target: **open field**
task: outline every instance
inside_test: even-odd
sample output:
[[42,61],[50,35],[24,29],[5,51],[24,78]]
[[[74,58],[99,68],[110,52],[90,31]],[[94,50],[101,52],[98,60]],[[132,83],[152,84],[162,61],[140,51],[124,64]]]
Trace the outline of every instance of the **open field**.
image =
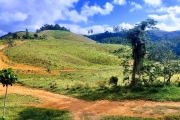
[[[29,113],[34,114],[38,117],[51,112],[56,118],[59,114],[64,119],[72,119],[72,115],[65,111],[58,111],[61,110],[69,110],[74,116],[75,120],[83,119],[104,120],[122,120],[135,119],[139,120],[143,119],[147,120],[165,116],[172,113],[175,114],[180,112],[179,96],[180,92],[180,87],[176,81],[179,75],[176,75],[172,78],[173,84],[169,85],[158,83],[152,84],[151,87],[134,87],[132,90],[126,87],[123,81],[123,67],[121,66],[125,58],[129,58],[131,51],[129,47],[120,45],[100,44],[78,35],[67,32],[57,31],[44,31],[38,35],[46,35],[48,39],[42,40],[28,40],[15,46],[3,49],[0,54],[1,58],[0,62],[4,69],[10,67],[14,69],[19,79],[17,84],[25,86],[25,87],[14,85],[10,91],[10,99],[16,100],[19,97],[23,98],[16,108],[12,100],[7,102],[12,102],[12,106],[15,110],[11,113],[7,113],[8,119],[27,119],[22,115]],[[117,86],[113,86],[109,85],[109,78],[115,75],[119,80]],[[29,104],[36,107],[27,107],[26,98]],[[60,110],[44,109],[47,108],[59,109]],[[37,115],[34,111],[41,112]],[[1,94],[5,93],[1,89]],[[44,98],[44,102],[40,100]],[[22,97],[26,95],[27,98]],[[157,102],[151,102],[153,101],[159,101]],[[72,101],[72,104],[68,103]],[[17,110],[17,113],[13,112]],[[51,119],[57,119],[52,117]]]

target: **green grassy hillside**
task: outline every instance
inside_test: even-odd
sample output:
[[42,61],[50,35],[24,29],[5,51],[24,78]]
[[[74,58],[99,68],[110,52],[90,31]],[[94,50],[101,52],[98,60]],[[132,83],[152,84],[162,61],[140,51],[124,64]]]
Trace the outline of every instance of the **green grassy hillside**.
[[[21,45],[16,46],[9,48],[9,52],[10,50],[8,57],[13,61],[20,63],[28,64],[41,67],[48,68],[49,68],[53,70],[59,69],[58,70],[65,68],[85,69],[96,68],[102,68],[112,66],[119,66],[124,58],[128,53],[127,52],[129,48],[125,46],[117,45],[102,44],[98,44],[91,40],[82,36],[74,34],[69,32],[59,31],[45,31],[39,34],[45,34],[47,35],[49,39],[47,40],[40,40],[28,41]],[[7,49],[6,48],[5,54],[8,54]],[[59,39],[56,38],[58,37]]]
[[92,40],[83,36],[75,34],[71,32],[64,31],[58,30],[45,30],[47,31],[43,31],[39,33],[39,37],[40,36],[46,35],[48,38],[49,39],[53,39],[51,38],[57,39],[61,39],[71,41],[78,41],[87,42],[85,43],[89,42],[87,43],[92,42],[96,42]]

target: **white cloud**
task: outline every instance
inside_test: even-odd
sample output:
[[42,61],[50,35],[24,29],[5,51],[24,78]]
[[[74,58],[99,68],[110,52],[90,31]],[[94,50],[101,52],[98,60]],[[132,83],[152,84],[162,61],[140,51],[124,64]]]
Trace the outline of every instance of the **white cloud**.
[[2,22],[6,22],[15,21],[23,21],[27,18],[27,14],[26,14],[19,12],[14,13],[2,12],[4,13],[0,13],[0,20],[2,20]]
[[158,24],[155,26],[161,30],[168,31],[175,31],[180,29],[178,26],[169,26],[164,23],[159,23],[161,24]]
[[168,7],[167,9],[167,7],[162,7],[158,9],[155,11],[159,13],[167,12]]
[[175,6],[173,7],[169,7],[167,11],[171,20],[178,26],[180,27],[180,7],[179,6]]
[[126,0],[114,0],[114,4],[125,5],[126,4]]
[[120,24],[119,23],[120,28],[125,29],[131,29],[135,26],[128,23],[124,23],[124,22]]
[[162,0],[143,0],[145,3],[151,6],[155,6],[153,7],[157,6],[160,6],[162,4]]
[[[180,6],[176,6],[167,8],[166,9],[167,12],[165,14],[161,15],[152,14],[148,15],[149,17],[155,19],[155,20],[164,21],[169,21],[169,23],[174,24],[174,25],[179,27],[180,29]],[[163,9],[162,10],[163,12]]]
[[154,19],[158,21],[167,21],[169,18],[168,14],[162,15],[151,14],[149,15],[148,16],[148,17]]
[[[34,30],[40,27],[45,24],[54,24],[58,21],[67,21],[73,23],[78,23],[82,22],[87,23],[89,18],[97,14],[106,15],[110,14],[113,10],[114,6],[110,3],[106,2],[103,7],[98,5],[90,6],[87,4],[84,5],[80,11],[76,10],[76,5],[79,0],[45,0],[41,1],[31,0],[0,0],[1,7],[0,8],[0,20],[1,20],[0,24],[0,28],[4,30],[5,31],[9,32],[9,30],[14,31],[27,29],[25,28],[30,27],[29,31],[30,30]],[[12,27],[11,28],[11,29],[8,28]]]
[[88,6],[88,3],[85,4],[82,8],[81,15],[86,16],[95,16],[93,15],[97,14],[106,15],[111,13],[109,12],[112,12],[114,7],[111,3],[107,2],[106,3],[104,6],[104,9],[97,5],[92,6]]
[[80,25],[72,24],[60,24],[60,26],[63,26],[69,29],[70,29],[70,31],[78,34],[82,34],[87,35],[88,34],[88,30],[92,29],[93,30],[93,34],[104,33],[106,31],[113,32],[113,28],[107,25],[95,25],[87,27],[83,27],[85,28],[78,26]]
[[131,9],[130,8],[130,12],[133,12],[135,10],[142,9],[142,6],[141,5],[134,2],[130,2],[130,5],[134,7]]

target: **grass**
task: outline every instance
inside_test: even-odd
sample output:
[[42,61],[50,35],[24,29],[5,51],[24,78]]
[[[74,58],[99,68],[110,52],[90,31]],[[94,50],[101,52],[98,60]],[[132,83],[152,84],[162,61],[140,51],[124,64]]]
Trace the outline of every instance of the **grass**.
[[[16,94],[9,94],[7,97],[7,101],[6,112],[5,119],[8,120],[25,120],[29,119],[34,120],[60,120],[58,119],[67,120],[72,120],[72,116],[69,112],[65,111],[55,110],[43,108],[29,107],[23,105],[26,104],[40,104],[41,102],[41,100],[37,98],[35,98],[31,96],[27,96]],[[2,110],[0,112],[1,116],[2,115],[4,95],[0,96],[0,105]]]
[[165,115],[164,117],[160,118],[148,118],[136,117],[122,116],[110,116],[102,117],[101,120],[179,120],[180,118],[180,114],[171,114],[169,115]]
[[[127,49],[128,47],[120,45],[100,44],[98,44],[82,36],[76,35],[72,33],[59,31],[54,31],[54,32],[58,32],[58,35],[62,36],[58,39],[54,39],[54,38],[46,40],[33,41],[29,41],[21,45],[16,46],[9,48],[9,52],[8,57],[11,60],[19,63],[28,64],[35,66],[41,67],[48,68],[52,70],[58,70],[67,68],[82,69],[92,69],[105,68],[119,66],[125,58],[124,57],[124,53],[128,54]],[[50,34],[54,34],[53,31],[52,32],[44,31]],[[120,48],[122,52],[114,52],[119,50]],[[3,51],[7,54],[8,50]]]
[[[178,83],[170,85],[170,86],[155,84],[150,87],[134,88],[137,91],[133,91],[130,89],[125,88],[127,87],[123,87],[122,75],[122,71],[119,67],[119,69],[115,69],[99,71],[74,72],[61,72],[59,76],[47,75],[34,75],[18,74],[19,82],[21,84],[30,87],[36,88],[43,89],[57,93],[66,95],[79,98],[81,99],[93,101],[96,100],[106,100],[104,99],[113,100],[135,100],[139,99],[157,101],[180,101],[180,97],[179,95],[180,91],[180,87],[176,87]],[[109,86],[109,80],[111,76],[116,76],[119,78],[118,85],[117,87],[113,87]]]
[[136,117],[122,116],[105,116],[107,117],[102,117],[101,120],[155,120],[157,119],[149,118]]

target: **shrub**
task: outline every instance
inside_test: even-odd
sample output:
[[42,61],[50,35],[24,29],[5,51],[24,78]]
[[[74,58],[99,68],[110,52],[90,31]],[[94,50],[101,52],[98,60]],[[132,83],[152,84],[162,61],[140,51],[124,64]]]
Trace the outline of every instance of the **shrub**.
[[122,88],[123,87],[119,86],[113,85],[110,89],[111,92],[119,92]]
[[180,87],[180,83],[179,81],[177,86]]
[[118,81],[118,78],[114,76],[112,76],[109,81],[109,84],[112,84],[117,85]]
[[148,92],[151,93],[155,93],[159,92],[159,89],[154,87],[152,87],[148,89]]

